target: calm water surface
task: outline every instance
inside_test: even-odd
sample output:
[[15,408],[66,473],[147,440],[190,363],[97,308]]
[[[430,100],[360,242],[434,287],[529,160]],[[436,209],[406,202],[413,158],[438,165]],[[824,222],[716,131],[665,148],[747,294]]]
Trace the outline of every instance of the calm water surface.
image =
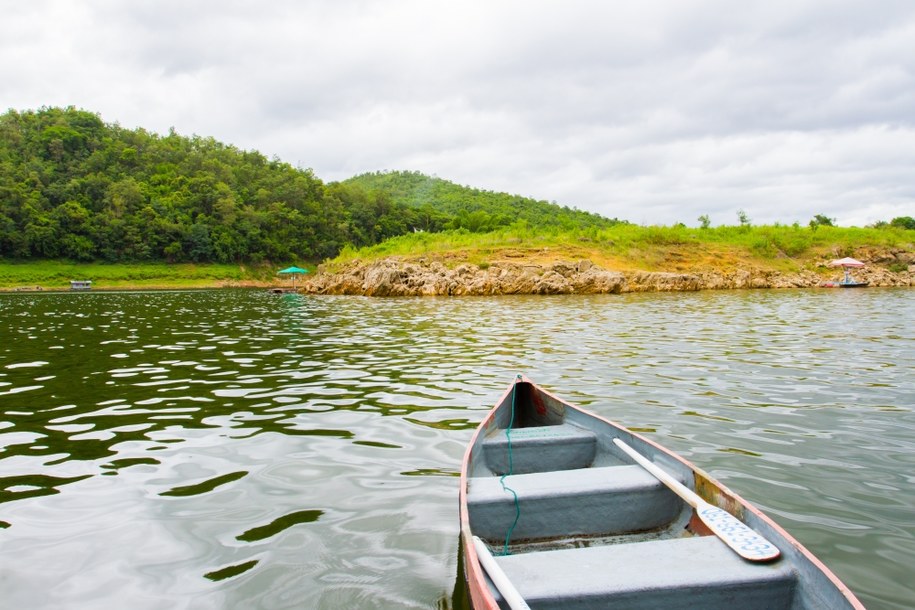
[[915,291],[870,289],[553,297],[383,299],[283,296],[254,291],[0,295],[0,606],[31,609],[168,608],[452,608],[463,602],[453,596],[458,568],[457,480],[463,449],[479,419],[518,372],[574,402],[633,428],[689,458],[770,514],[831,567],[872,609],[915,607],[911,580],[915,538]]

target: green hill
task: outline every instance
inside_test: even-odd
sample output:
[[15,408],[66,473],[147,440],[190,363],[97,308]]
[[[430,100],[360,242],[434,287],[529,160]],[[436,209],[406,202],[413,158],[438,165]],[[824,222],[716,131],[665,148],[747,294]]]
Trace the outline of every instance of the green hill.
[[345,180],[340,184],[370,192],[383,193],[393,204],[411,207],[419,212],[419,228],[424,230],[465,229],[473,233],[486,232],[520,223],[533,227],[575,230],[608,228],[622,221],[532,198],[463,186],[435,177],[430,177],[419,172],[392,171],[367,173]]
[[681,259],[702,251],[707,241],[735,246],[757,257],[794,258],[815,247],[853,251],[857,246],[911,242],[912,219],[904,216],[866,232],[839,231],[826,216],[818,215],[809,227],[742,227],[687,231],[685,227],[644,227],[544,201],[463,186],[439,178],[408,171],[366,173],[340,182],[326,183],[309,171],[201,136],[162,135],[103,122],[97,114],[69,107],[10,112],[0,115],[0,258],[9,261],[63,261],[119,263],[218,263],[227,264],[309,262],[358,255],[380,256],[456,249],[471,257],[508,248],[520,256],[533,247],[552,252],[586,247],[597,258],[634,261],[630,265],[673,265],[654,248],[674,244]]
[[229,263],[325,259],[337,255],[345,246],[364,247],[416,231],[436,232],[451,229],[483,232],[521,222],[533,228],[563,228],[604,227],[615,223],[600,216],[526,198],[464,187],[412,172],[366,174],[341,183],[325,184],[309,170],[296,168],[253,151],[244,151],[207,137],[157,134],[103,122],[97,114],[69,107],[0,114],[0,258],[20,260],[63,259],[76,261]]

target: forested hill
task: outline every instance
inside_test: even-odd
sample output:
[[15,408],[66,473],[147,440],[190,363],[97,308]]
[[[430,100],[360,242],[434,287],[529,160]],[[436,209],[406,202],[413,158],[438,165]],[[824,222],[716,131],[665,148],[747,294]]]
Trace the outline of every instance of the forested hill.
[[339,183],[325,184],[309,170],[299,169],[252,151],[244,151],[206,137],[157,134],[104,123],[97,114],[72,108],[43,108],[36,111],[10,111],[0,116],[0,257],[8,259],[64,258],[80,261],[244,262],[314,260],[336,255],[347,243],[360,248],[412,231],[466,230],[480,232],[522,221],[536,227],[605,227],[615,221],[545,202],[458,186],[443,180],[407,172],[368,174]]
[[[413,207],[422,211],[421,217],[426,223],[420,228],[433,230],[445,227],[456,229],[463,228],[473,232],[487,231],[518,222],[522,222],[535,227],[554,227],[567,230],[592,227],[605,228],[621,222],[591,213],[525,197],[461,186],[443,179],[409,171],[365,173],[343,181],[343,185],[356,187],[364,191],[384,193],[392,203]],[[436,215],[440,216],[437,223],[434,219]]]

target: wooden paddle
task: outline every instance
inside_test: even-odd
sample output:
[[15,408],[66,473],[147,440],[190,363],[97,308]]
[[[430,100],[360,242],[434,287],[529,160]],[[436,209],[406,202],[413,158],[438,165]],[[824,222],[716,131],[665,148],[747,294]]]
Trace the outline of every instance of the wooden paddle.
[[479,537],[473,535],[473,544],[480,562],[490,579],[499,591],[511,610],[530,610],[529,605],[525,601],[504,572],[498,565],[489,550]]
[[741,557],[754,562],[771,561],[781,554],[776,546],[726,511],[708,503],[673,477],[618,438],[613,442],[635,461],[653,475],[696,510],[697,515],[710,530]]

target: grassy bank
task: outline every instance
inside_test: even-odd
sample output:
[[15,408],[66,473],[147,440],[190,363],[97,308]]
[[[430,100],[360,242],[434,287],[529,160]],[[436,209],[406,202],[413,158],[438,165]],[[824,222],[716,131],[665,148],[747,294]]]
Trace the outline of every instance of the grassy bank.
[[556,231],[535,233],[521,225],[483,235],[461,231],[441,233],[415,233],[399,237],[369,248],[344,250],[337,258],[325,263],[330,271],[356,259],[365,261],[391,256],[409,258],[430,257],[442,260],[445,264],[467,262],[483,265],[501,260],[521,259],[539,263],[560,260],[589,259],[606,269],[661,271],[724,270],[746,265],[787,272],[808,268],[825,258],[861,255],[865,250],[915,249],[915,231],[896,228],[846,228],[822,226],[815,229],[805,226],[728,226],[709,228],[620,225],[608,229],[573,232]]
[[94,289],[172,289],[205,288],[232,286],[259,286],[285,282],[275,274],[278,267],[253,267],[236,265],[202,264],[168,264],[164,263],[120,264],[75,263],[63,261],[45,261],[5,262],[0,263],[0,290],[29,289],[56,290],[69,289],[70,280],[90,280]]
[[[488,233],[472,233],[462,230],[439,233],[412,233],[363,249],[346,248],[337,258],[325,262],[325,268],[331,272],[354,260],[370,261],[391,256],[407,259],[432,258],[452,267],[467,262],[482,266],[501,261],[547,263],[562,260],[588,259],[605,269],[623,271],[725,271],[749,267],[788,273],[819,268],[821,261],[849,255],[867,259],[869,253],[897,250],[915,252],[915,231],[893,227],[857,228],[790,226],[738,226],[706,228],[643,226],[622,224],[611,228],[580,231],[535,231],[523,225]],[[55,290],[68,289],[70,280],[92,280],[94,289],[168,289],[287,285],[290,279],[276,275],[280,266],[145,263],[141,264],[82,264],[63,261],[0,262],[0,290],[31,289]]]

